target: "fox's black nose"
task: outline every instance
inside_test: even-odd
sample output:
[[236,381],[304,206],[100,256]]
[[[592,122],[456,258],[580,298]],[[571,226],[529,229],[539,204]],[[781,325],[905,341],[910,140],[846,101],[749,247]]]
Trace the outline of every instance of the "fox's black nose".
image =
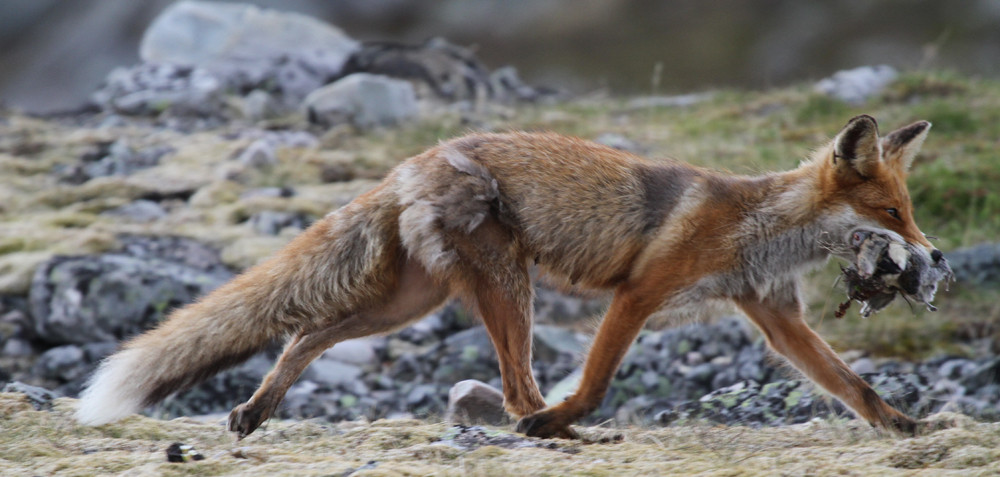
[[943,253],[939,250],[938,249],[934,249],[931,253],[931,257],[932,259],[935,263],[940,262],[943,257]]

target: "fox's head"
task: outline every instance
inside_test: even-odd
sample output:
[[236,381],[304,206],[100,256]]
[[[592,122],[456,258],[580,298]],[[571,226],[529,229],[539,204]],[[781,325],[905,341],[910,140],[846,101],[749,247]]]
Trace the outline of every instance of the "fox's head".
[[855,262],[859,236],[874,233],[905,246],[907,258],[901,258],[900,267],[913,269],[905,272],[913,274],[911,286],[902,287],[906,293],[928,303],[933,297],[937,281],[951,273],[942,253],[932,245],[918,227],[913,216],[913,207],[906,183],[909,170],[931,127],[928,121],[919,121],[880,137],[876,121],[871,116],[863,115],[851,119],[830,144],[819,152],[819,202],[834,208],[836,230],[830,230],[832,235],[831,253]]
[[940,252],[935,249],[918,227],[913,217],[913,207],[906,183],[909,170],[915,157],[924,141],[931,126],[928,121],[920,121],[899,129],[883,137],[879,136],[877,123],[871,116],[863,115],[852,118],[827,148],[821,151],[825,165],[821,170],[820,185],[821,203],[848,205],[855,225],[886,230],[895,234],[899,240],[924,248],[930,256],[939,256]]

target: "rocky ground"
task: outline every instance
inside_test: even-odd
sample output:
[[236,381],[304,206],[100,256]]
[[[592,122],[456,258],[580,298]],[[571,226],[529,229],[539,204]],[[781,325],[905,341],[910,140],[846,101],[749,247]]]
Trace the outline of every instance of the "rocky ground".
[[[28,433],[35,420],[41,433],[67,429],[82,441],[37,455],[160,452],[164,440],[194,436],[210,458],[239,459],[259,472],[287,458],[255,446],[232,449],[215,427],[135,418],[123,427],[86,430],[64,422],[72,402],[57,396],[75,397],[98,362],[129,337],[159,322],[170,310],[194,300],[270,254],[313,221],[372,187],[395,163],[464,130],[549,129],[578,135],[640,153],[714,159],[701,164],[733,168],[787,168],[853,113],[875,111],[893,122],[917,115],[933,120],[943,137],[910,179],[920,223],[935,230],[957,277],[953,292],[940,296],[940,313],[915,316],[901,303],[866,321],[828,319],[844,292],[830,289],[831,269],[809,279],[813,324],[841,350],[845,360],[895,406],[918,418],[942,412],[959,413],[960,427],[933,439],[887,442],[844,421],[850,414],[769,353],[759,335],[741,317],[723,315],[713,322],[669,328],[655,322],[631,348],[602,406],[584,424],[661,430],[626,432],[622,448],[657,447],[666,456],[715,445],[728,463],[752,461],[755,473],[786,458],[726,447],[752,433],[777,437],[781,450],[815,431],[815,446],[877,447],[893,455],[921,454],[915,461],[875,460],[891,468],[984,466],[998,459],[986,444],[966,445],[968,433],[996,433],[995,421],[1000,420],[1000,363],[995,288],[1000,281],[1000,245],[980,242],[997,234],[1000,202],[991,188],[997,85],[931,73],[903,75],[886,66],[841,72],[818,84],[760,93],[713,92],[680,96],[560,98],[554,90],[522,84],[511,67],[490,71],[468,51],[438,39],[422,45],[359,43],[311,19],[229,5],[213,11],[231,38],[246,38],[233,18],[254,17],[254,32],[298,32],[296,37],[263,42],[250,63],[245,52],[212,47],[186,52],[169,32],[209,5],[187,2],[153,24],[142,48],[143,63],[111,72],[90,106],[43,118],[5,109],[0,116],[0,381],[4,390],[2,418]],[[567,459],[604,472],[629,463],[594,446],[518,440],[475,449],[451,442],[464,430],[436,424],[446,413],[451,386],[469,378],[500,388],[496,356],[482,327],[455,303],[393,335],[342,342],[319,358],[287,394],[278,417],[311,421],[274,424],[257,443],[272,443],[294,434],[332,436],[395,434],[374,457],[376,469],[406,453],[444,461],[448,472],[459,472],[464,458],[515,459],[513,448]],[[607,297],[561,293],[540,282],[536,298],[535,375],[549,402],[557,402],[573,390],[593,325]],[[270,350],[146,411],[154,417],[203,416],[210,422],[250,396],[280,350],[277,342]],[[287,47],[307,40],[331,49],[311,51]],[[341,469],[364,470],[365,458],[354,456]],[[947,105],[976,96],[966,114]],[[754,429],[793,425],[786,435]],[[36,468],[52,474],[61,464],[57,460]],[[135,464],[108,464],[107,472],[121,472]],[[705,439],[679,438],[688,428]],[[19,448],[16,463],[34,459]],[[151,455],[145,472],[160,469]],[[715,429],[705,421],[737,427]]]

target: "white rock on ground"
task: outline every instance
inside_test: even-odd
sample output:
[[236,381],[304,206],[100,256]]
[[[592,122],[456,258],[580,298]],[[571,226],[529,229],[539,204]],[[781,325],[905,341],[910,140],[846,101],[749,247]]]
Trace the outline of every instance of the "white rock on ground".
[[355,73],[310,93],[303,102],[303,109],[311,122],[328,126],[348,122],[362,129],[395,124],[419,114],[416,95],[412,84],[407,81],[365,73]]
[[857,105],[862,104],[868,99],[880,93],[897,78],[899,74],[896,69],[888,65],[880,65],[876,66],[865,66],[853,69],[839,71],[831,76],[816,83],[815,90],[850,104]]

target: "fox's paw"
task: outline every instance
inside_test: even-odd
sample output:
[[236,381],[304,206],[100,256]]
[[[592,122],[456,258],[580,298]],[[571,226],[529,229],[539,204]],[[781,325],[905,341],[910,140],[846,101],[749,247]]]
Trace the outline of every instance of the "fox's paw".
[[905,415],[893,416],[890,422],[891,429],[900,434],[907,436],[916,436],[920,427],[917,421]]
[[251,402],[247,402],[234,408],[230,414],[228,422],[228,427],[230,431],[237,433],[238,438],[242,439],[253,432],[266,420],[270,417],[270,413],[258,406],[256,406]]
[[580,439],[579,435],[553,411],[543,411],[525,417],[520,420],[516,427],[516,431],[532,437],[549,438]]
[[923,430],[923,426],[915,420],[907,416],[900,413],[893,413],[895,414],[882,417],[880,421],[870,422],[871,427],[895,433],[902,436],[911,437],[915,436]]

